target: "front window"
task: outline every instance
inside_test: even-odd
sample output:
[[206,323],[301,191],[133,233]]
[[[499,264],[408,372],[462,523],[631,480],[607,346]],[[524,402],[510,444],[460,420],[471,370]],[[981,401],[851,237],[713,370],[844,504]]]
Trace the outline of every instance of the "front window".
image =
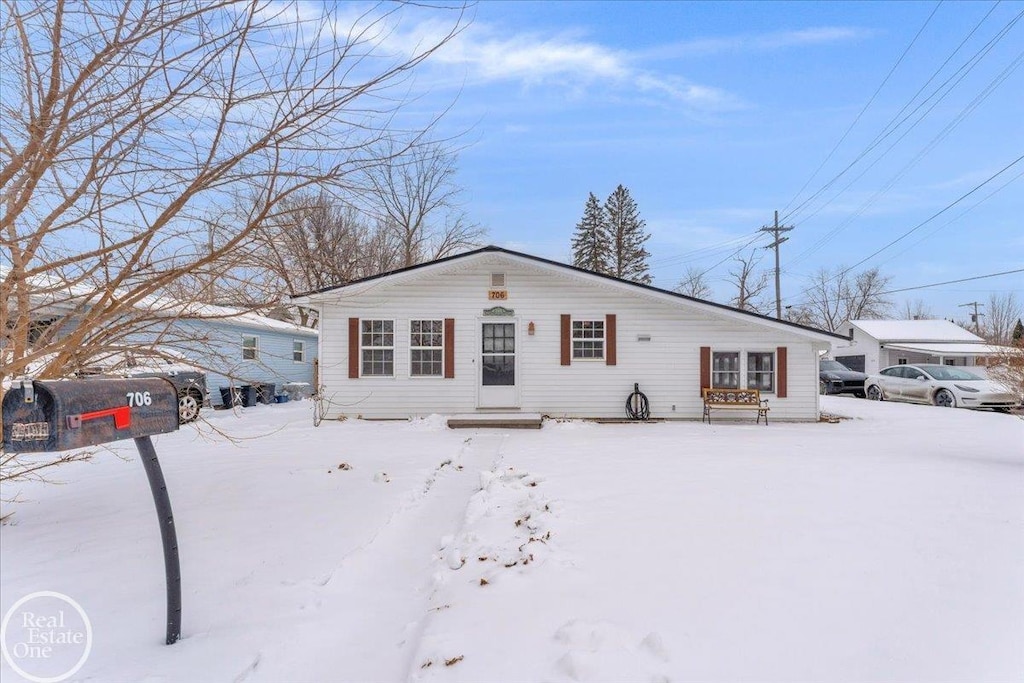
[[740,371],[739,364],[740,356],[738,352],[714,352],[712,360],[712,388],[734,389],[738,389],[740,385]]
[[572,333],[573,359],[603,359],[605,343],[604,320],[573,320],[572,325]]
[[411,364],[410,375],[416,377],[440,377],[443,373],[443,320],[413,320],[410,324],[410,344]]
[[305,342],[298,340],[293,340],[293,348],[292,353],[294,362],[304,362],[305,357],[304,348]]
[[242,334],[242,360],[258,360],[259,356],[259,337],[254,335],[248,335]]
[[774,352],[749,352],[747,356],[747,388],[756,389],[763,392],[774,392]]
[[837,361],[831,360],[822,360],[820,363],[820,371],[835,372],[848,372],[851,370]]
[[361,344],[362,376],[394,376],[394,320],[362,320],[360,340]]

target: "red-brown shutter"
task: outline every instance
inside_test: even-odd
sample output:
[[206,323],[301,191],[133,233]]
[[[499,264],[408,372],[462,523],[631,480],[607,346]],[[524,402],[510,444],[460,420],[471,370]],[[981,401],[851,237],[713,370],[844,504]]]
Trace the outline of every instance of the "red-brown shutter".
[[354,379],[359,378],[359,318],[349,318],[348,325],[348,374],[349,378]]
[[779,399],[787,397],[787,347],[777,347],[777,380],[776,395]]
[[701,396],[703,396],[703,388],[711,388],[711,347],[700,347],[700,382]]
[[617,364],[616,333],[616,314],[607,314],[605,323],[606,349],[606,365],[613,366]]
[[561,314],[561,365],[566,366],[571,365],[571,316],[568,314]]
[[455,320],[451,318],[444,318],[444,378],[450,379],[455,377],[455,349],[454,345],[455,329]]

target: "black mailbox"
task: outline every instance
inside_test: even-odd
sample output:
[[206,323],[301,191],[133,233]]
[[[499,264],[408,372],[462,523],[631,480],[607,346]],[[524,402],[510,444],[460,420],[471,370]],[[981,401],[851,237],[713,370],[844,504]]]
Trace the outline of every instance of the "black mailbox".
[[129,438],[134,440],[146,472],[159,519],[164,553],[167,599],[166,644],[173,644],[180,636],[181,610],[180,567],[175,527],[166,485],[150,435],[176,431],[179,427],[177,390],[169,380],[162,378],[136,378],[42,381],[23,381],[5,394],[2,406],[3,446],[6,451],[19,452],[59,451],[86,447]]
[[84,447],[130,438],[138,438],[178,430],[178,399],[176,390],[170,381],[162,378],[140,379],[104,379],[37,381],[24,381],[7,392],[3,401],[3,445],[6,450],[19,452],[59,451]]

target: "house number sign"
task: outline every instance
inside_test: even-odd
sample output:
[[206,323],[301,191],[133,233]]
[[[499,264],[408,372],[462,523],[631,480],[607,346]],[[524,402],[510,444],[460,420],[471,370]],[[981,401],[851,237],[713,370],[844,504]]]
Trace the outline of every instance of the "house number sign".
[[503,289],[492,289],[488,291],[488,300],[508,300],[508,291]]

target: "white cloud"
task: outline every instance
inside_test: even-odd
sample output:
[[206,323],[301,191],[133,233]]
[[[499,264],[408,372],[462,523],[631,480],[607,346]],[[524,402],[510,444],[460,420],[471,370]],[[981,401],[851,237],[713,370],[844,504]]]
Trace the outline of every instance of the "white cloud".
[[870,30],[854,27],[813,27],[797,30],[770,32],[758,34],[744,34],[729,36],[698,38],[655,47],[642,53],[643,57],[649,59],[668,59],[694,55],[710,55],[726,52],[749,51],[764,51],[858,40],[871,35]]

